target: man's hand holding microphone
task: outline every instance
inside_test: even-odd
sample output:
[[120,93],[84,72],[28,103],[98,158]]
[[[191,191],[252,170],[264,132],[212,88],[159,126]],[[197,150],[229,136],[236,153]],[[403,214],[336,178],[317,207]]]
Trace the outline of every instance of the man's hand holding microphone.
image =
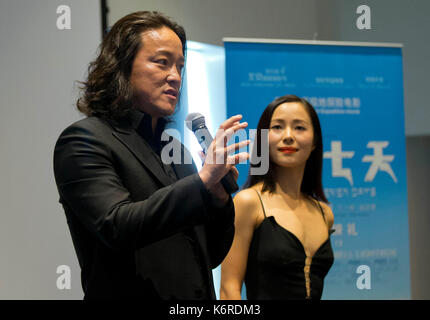
[[186,121],[187,127],[195,133],[196,137],[203,149],[206,153],[201,152],[200,155],[204,159],[203,168],[198,172],[201,179],[207,189],[215,199],[217,206],[221,207],[227,202],[230,194],[238,190],[236,182],[238,177],[238,170],[233,166],[249,159],[249,152],[243,152],[235,154],[235,152],[249,144],[250,140],[241,141],[237,143],[226,146],[231,137],[239,130],[246,128],[248,124],[245,122],[239,123],[243,116],[239,115],[232,116],[221,124],[213,140],[205,125],[204,117],[200,114],[196,113],[188,114]]

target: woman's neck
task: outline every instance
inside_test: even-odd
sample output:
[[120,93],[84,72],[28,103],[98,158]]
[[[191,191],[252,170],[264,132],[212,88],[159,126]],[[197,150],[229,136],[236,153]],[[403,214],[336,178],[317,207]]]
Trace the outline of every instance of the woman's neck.
[[300,167],[296,167],[292,168],[284,167],[277,167],[274,169],[275,181],[275,192],[280,195],[284,197],[293,201],[300,200],[304,197],[303,196],[301,190],[301,186],[305,167],[304,166]]

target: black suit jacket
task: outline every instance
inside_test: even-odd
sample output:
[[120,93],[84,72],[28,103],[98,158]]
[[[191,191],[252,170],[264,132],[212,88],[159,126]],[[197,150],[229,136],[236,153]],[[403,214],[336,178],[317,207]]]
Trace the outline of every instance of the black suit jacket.
[[[211,204],[211,198],[195,169],[194,164],[163,165],[148,144],[135,130],[140,120],[135,117],[116,124],[96,117],[90,117],[74,123],[62,132],[55,147],[54,156],[54,171],[57,185],[81,269],[81,278],[85,299],[155,298],[160,299],[215,299],[215,295],[211,270],[220,264],[228,252],[234,236],[234,208],[231,196],[225,208],[217,208]],[[185,154],[186,150],[178,141],[174,140]]]

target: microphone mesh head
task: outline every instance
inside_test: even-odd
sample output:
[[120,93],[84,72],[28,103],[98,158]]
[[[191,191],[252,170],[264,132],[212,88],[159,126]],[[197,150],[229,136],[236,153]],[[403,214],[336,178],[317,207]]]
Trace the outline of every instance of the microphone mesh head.
[[186,120],[185,120],[187,128],[193,131],[194,131],[205,126],[205,119],[203,115],[199,113],[190,113],[186,118]]

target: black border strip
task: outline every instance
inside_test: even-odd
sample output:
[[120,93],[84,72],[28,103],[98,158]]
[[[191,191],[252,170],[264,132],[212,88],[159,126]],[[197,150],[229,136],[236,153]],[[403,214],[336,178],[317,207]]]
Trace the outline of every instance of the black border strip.
[[104,38],[108,31],[108,15],[109,9],[107,5],[107,0],[101,0],[100,5],[101,3],[101,10],[102,34],[102,38]]

